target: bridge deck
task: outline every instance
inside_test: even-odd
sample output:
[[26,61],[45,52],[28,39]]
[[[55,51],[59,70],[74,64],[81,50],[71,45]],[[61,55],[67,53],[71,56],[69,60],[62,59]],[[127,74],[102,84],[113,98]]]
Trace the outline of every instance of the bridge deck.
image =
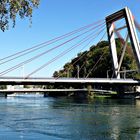
[[53,84],[57,83],[62,84],[64,83],[69,84],[67,83],[71,84],[74,83],[79,84],[77,83],[82,84],[82,83],[85,84],[121,84],[128,85],[126,84],[131,85],[140,85],[140,80],[128,79],[117,79],[113,78],[115,79],[99,78],[56,78],[58,79],[54,78],[30,78],[26,79],[22,78],[3,77],[1,77],[0,80],[0,84],[3,85],[21,85],[32,84],[30,85],[39,84]]

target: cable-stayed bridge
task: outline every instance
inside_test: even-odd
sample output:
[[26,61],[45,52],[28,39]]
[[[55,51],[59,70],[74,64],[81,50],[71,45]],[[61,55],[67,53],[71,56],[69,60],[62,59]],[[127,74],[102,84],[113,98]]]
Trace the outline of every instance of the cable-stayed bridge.
[[[130,85],[134,86],[136,85],[140,85],[140,79],[129,79],[120,77],[122,72],[121,68],[124,56],[129,42],[131,45],[134,54],[138,69],[136,70],[139,74],[140,70],[140,45],[137,33],[137,30],[140,31],[140,26],[132,14],[130,10],[126,7],[126,8],[120,10],[106,17],[105,21],[103,20],[98,21],[80,28],[53,39],[27,49],[23,50],[0,59],[0,65],[4,65],[14,61],[20,58],[20,57],[24,57],[26,60],[12,66],[4,70],[0,71],[0,85],[33,85],[56,84],[69,84],[94,85]],[[97,37],[100,37],[99,42],[103,40],[106,34],[106,28],[107,30],[107,34],[109,42],[109,46],[112,58],[113,66],[113,72],[112,77],[102,78],[89,78],[89,76],[94,70],[103,58],[105,54],[105,52],[101,55],[95,64],[91,69],[91,70],[87,72],[85,78],[80,78],[79,75],[80,69],[77,70],[77,78],[72,77],[70,78],[62,78],[60,74],[58,77],[50,78],[44,78],[32,77],[33,75],[57,61],[65,56],[68,56],[74,49],[74,51],[80,48],[79,52],[85,50],[87,46],[92,44],[93,40],[97,39]],[[52,56],[52,54],[47,62],[35,69],[24,77],[15,77],[13,76],[9,77],[6,75],[18,69],[27,64],[29,64],[33,61],[37,60],[43,56],[47,55],[51,52],[60,49],[59,54]],[[115,36],[121,39],[122,49],[120,56],[118,57],[116,45],[116,40]],[[31,56],[28,60],[25,56],[37,51],[39,52],[37,55]],[[123,39],[122,34],[119,33],[124,29],[126,33],[125,39]],[[73,64],[77,63],[86,53],[84,53],[79,59],[73,62]],[[68,48],[64,47],[63,51],[61,48],[67,44]],[[118,22],[123,20],[123,25]],[[49,48],[48,46],[54,44],[54,46]],[[125,72],[129,72],[134,70],[127,70]],[[41,53],[40,49],[44,49]],[[116,26],[117,24],[122,26]],[[76,40],[76,42],[72,43]]]

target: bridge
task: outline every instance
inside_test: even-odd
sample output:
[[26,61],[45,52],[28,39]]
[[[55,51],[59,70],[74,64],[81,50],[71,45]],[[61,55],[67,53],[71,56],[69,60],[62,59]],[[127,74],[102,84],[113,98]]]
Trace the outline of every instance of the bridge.
[[54,78],[30,78],[26,79],[22,78],[14,78],[8,77],[10,78],[3,77],[1,78],[0,79],[0,84],[3,85],[9,85],[7,84],[14,85],[37,85],[54,84],[82,84],[84,85],[95,84],[93,85],[97,84],[99,85],[104,84],[108,84],[112,85],[110,84],[121,85],[140,85],[140,80],[132,79],[121,79],[111,78],[113,79],[107,78],[109,79],[105,78],[77,78],[79,79],[75,78],[58,78],[60,79]]
[[[139,74],[140,70],[140,45],[137,33],[136,28],[140,31],[140,27],[139,25],[134,18],[129,8],[125,7],[125,8],[118,11],[106,17],[105,21],[106,23],[107,33],[109,42],[113,65],[113,73],[112,77],[102,78],[88,78],[90,72],[92,72],[93,68],[97,68],[96,67],[103,55],[101,56],[95,65],[87,75],[86,77],[82,78],[79,77],[79,68],[77,67],[78,68],[77,73],[77,78],[72,78],[74,77],[69,78],[67,77],[62,78],[61,76],[51,78],[39,77],[30,77],[34,74],[43,69],[54,62],[55,61],[59,59],[87,41],[88,41],[88,45],[94,37],[95,38],[104,30],[102,21],[98,21],[96,24],[94,23],[80,28],[61,36],[55,38],[46,42],[40,44],[27,49],[5,57],[5,58],[0,59],[0,65],[7,64],[7,63],[24,56],[38,50],[63,39],[68,38],[69,39],[49,49],[15,65],[0,72],[0,85],[46,85],[53,84],[53,85],[57,84],[62,85],[60,84],[75,85],[88,85],[86,86],[93,85],[106,85],[111,87],[112,85],[121,86],[127,85],[128,86],[140,86],[140,79],[132,79],[122,78],[121,75],[122,72],[121,69],[122,64],[126,50],[129,41],[131,45],[135,58],[137,65],[138,70],[136,70]],[[88,33],[89,34],[80,40],[80,41],[51,59],[41,66],[30,73],[26,76],[22,77],[12,77],[4,76],[7,74],[23,66],[24,65],[29,63],[54,50],[59,48],[64,45],[82,36],[87,34]],[[117,53],[116,42],[115,34],[116,34],[118,38],[122,38],[121,34],[119,32],[124,29],[127,30],[126,38],[122,43],[122,50],[120,58]],[[121,27],[117,28],[115,27],[115,23],[123,19],[125,21],[125,25]],[[52,90],[48,89],[44,89],[40,90],[32,89],[33,92],[34,91],[45,91],[43,92],[56,90],[58,91],[62,89],[54,89]],[[23,92],[24,90],[13,90],[11,88],[11,92],[16,91],[18,91]],[[10,92],[10,90],[1,90],[1,92]],[[79,35],[74,36],[76,32],[81,32],[82,31],[84,32],[77,34]],[[131,71],[135,71],[133,70],[126,70],[126,72]],[[95,29],[99,29],[99,32],[95,31]],[[104,36],[103,34],[103,36],[100,40],[100,43]],[[71,37],[69,36],[73,35],[70,39],[67,37]],[[67,91],[72,90],[67,88]],[[31,91],[32,90],[26,90],[24,91]]]

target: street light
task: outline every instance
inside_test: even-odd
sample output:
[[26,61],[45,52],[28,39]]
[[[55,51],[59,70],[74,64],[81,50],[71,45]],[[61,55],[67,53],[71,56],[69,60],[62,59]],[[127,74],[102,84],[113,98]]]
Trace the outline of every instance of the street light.
[[79,78],[79,74],[80,68],[79,70],[79,65],[77,65],[77,78]]
[[109,71],[110,71],[112,70],[107,70],[107,78],[109,78]]

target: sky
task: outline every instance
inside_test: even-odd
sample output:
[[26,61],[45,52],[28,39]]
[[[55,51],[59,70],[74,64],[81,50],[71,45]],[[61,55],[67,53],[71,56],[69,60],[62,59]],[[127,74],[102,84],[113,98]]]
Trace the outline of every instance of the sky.
[[[30,27],[29,19],[23,19],[17,18],[15,28],[12,28],[12,25],[10,25],[9,29],[4,32],[0,31],[0,59],[9,55],[28,48],[54,38],[58,36],[62,35],[76,29],[103,19],[114,12],[128,6],[139,23],[140,23],[140,0],[41,0],[40,4],[38,9],[34,9],[32,20],[32,26]],[[67,46],[64,47],[46,55],[27,65],[25,65],[18,69],[7,74],[6,76],[25,76],[27,75],[54,57],[60,52],[66,49]],[[45,68],[33,75],[37,77],[51,77],[54,71],[62,69],[63,65],[68,62],[73,58],[79,53],[80,47],[72,52],[63,57],[56,62],[49,65]],[[38,51],[33,54],[25,56],[21,58],[6,64],[0,66],[0,72],[13,66],[21,62],[30,58],[38,53],[42,52]],[[88,50],[91,45],[96,43],[99,41],[95,40],[84,49]],[[43,51],[47,48],[45,48],[42,50]],[[57,43],[53,45],[58,45]]]

